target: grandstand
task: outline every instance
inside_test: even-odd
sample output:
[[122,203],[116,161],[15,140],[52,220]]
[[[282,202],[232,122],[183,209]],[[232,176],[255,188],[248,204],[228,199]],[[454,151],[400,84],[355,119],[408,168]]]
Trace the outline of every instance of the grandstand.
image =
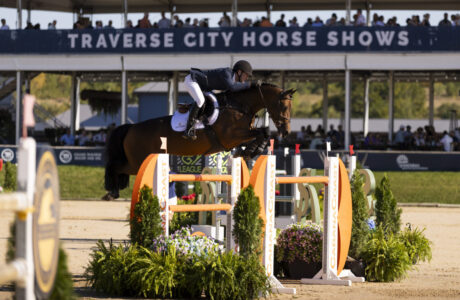
[[[284,85],[288,81],[317,81],[326,86],[328,82],[345,82],[345,105],[343,121],[345,136],[344,148],[351,143],[350,85],[352,81],[363,81],[367,86],[373,81],[388,81],[390,90],[388,101],[389,118],[388,127],[388,138],[391,143],[395,131],[394,112],[394,83],[400,81],[429,82],[429,113],[426,120],[429,125],[434,125],[434,82],[460,81],[460,28],[424,27],[403,27],[385,28],[347,26],[343,27],[299,28],[195,28],[192,32],[177,28],[159,31],[154,28],[137,30],[125,29],[114,31],[76,31],[68,30],[46,31],[19,31],[14,35],[0,31],[0,44],[8,46],[0,48],[0,73],[4,79],[0,89],[0,95],[4,96],[14,91],[19,97],[30,80],[41,71],[72,75],[71,116],[71,129],[73,133],[81,126],[77,120],[80,93],[79,82],[92,80],[121,82],[122,92],[121,123],[127,123],[127,81],[169,81],[169,112],[174,109],[178,96],[177,86],[191,67],[199,67],[203,69],[227,66],[240,59],[247,59],[254,65],[256,78]],[[178,13],[231,11],[233,26],[237,23],[238,11],[266,11],[268,16],[272,11],[303,10],[346,10],[346,24],[351,22],[352,10],[363,9],[369,21],[372,10],[390,10],[407,9],[448,11],[460,9],[460,2],[455,0],[430,1],[426,0],[412,1],[408,0],[394,1],[375,0],[369,1],[306,0],[302,1],[236,1],[128,1],[121,5],[119,1],[58,1],[52,0],[28,1],[26,8],[21,1],[2,1],[5,7],[18,8],[18,20],[22,19],[22,9],[33,10],[51,10],[74,12],[77,17],[93,13],[123,13],[127,24],[127,12],[154,12],[167,11],[172,15]],[[16,142],[19,138],[21,107],[16,108]],[[322,128],[328,128],[327,110],[323,110]],[[367,93],[362,101],[367,115],[369,102]],[[369,129],[368,119],[364,117],[363,130],[365,136]],[[323,98],[323,106],[327,107],[328,94],[325,88]]]

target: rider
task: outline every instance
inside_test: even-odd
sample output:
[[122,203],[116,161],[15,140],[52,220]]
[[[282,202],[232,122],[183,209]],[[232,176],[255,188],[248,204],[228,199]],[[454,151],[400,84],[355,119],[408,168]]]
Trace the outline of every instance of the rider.
[[195,140],[196,137],[194,125],[198,116],[198,112],[205,102],[203,92],[209,92],[213,90],[231,91],[234,92],[247,89],[252,85],[247,80],[252,74],[252,67],[248,61],[240,60],[235,63],[232,69],[228,68],[220,68],[208,70],[203,70],[192,68],[189,75],[186,76],[184,82],[187,90],[195,102],[190,111],[186,129],[183,134],[183,138]]

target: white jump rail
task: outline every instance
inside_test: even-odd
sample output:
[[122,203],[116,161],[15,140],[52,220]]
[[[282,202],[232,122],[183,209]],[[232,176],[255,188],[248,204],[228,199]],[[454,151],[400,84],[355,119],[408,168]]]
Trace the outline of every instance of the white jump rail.
[[0,284],[4,284],[12,282],[16,282],[16,299],[23,299],[30,300],[35,299],[34,288],[34,265],[32,241],[32,216],[34,196],[36,171],[36,143],[34,139],[30,138],[21,138],[18,153],[18,165],[17,178],[18,192],[10,193],[0,194],[0,209],[14,211],[17,213],[18,217],[16,221],[16,257],[14,261],[6,265],[0,266]]

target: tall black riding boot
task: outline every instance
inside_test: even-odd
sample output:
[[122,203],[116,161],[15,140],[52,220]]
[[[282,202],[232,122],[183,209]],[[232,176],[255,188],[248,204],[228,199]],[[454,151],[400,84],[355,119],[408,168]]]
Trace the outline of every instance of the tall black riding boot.
[[182,136],[186,139],[188,139],[195,140],[197,137],[195,133],[195,129],[194,126],[196,122],[200,108],[195,102],[190,110],[189,116],[188,118],[186,130],[184,132]]

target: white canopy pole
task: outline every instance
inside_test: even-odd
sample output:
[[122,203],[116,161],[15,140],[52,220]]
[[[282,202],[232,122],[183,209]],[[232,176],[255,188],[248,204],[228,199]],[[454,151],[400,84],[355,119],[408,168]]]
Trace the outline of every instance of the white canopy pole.
[[346,25],[350,25],[351,17],[351,0],[346,0]]
[[322,111],[323,109],[322,116],[322,123],[324,132],[327,132],[328,120],[328,85],[327,74],[324,74],[323,77],[323,100]]
[[365,78],[364,95],[364,109],[363,128],[363,133],[364,137],[366,137],[368,133],[369,129],[369,92],[370,80],[369,78]]
[[17,29],[22,29],[22,0],[17,0]]
[[430,73],[429,82],[429,125],[432,126],[434,125],[434,82],[433,73]]
[[346,150],[348,149],[351,142],[351,130],[350,126],[351,124],[350,120],[351,114],[350,107],[351,109],[351,72],[346,65],[345,76],[345,112],[344,133],[345,134],[344,141],[344,149]]
[[238,4],[238,0],[233,0],[232,3],[232,16],[231,25],[232,27],[236,27],[238,26],[237,11]]

